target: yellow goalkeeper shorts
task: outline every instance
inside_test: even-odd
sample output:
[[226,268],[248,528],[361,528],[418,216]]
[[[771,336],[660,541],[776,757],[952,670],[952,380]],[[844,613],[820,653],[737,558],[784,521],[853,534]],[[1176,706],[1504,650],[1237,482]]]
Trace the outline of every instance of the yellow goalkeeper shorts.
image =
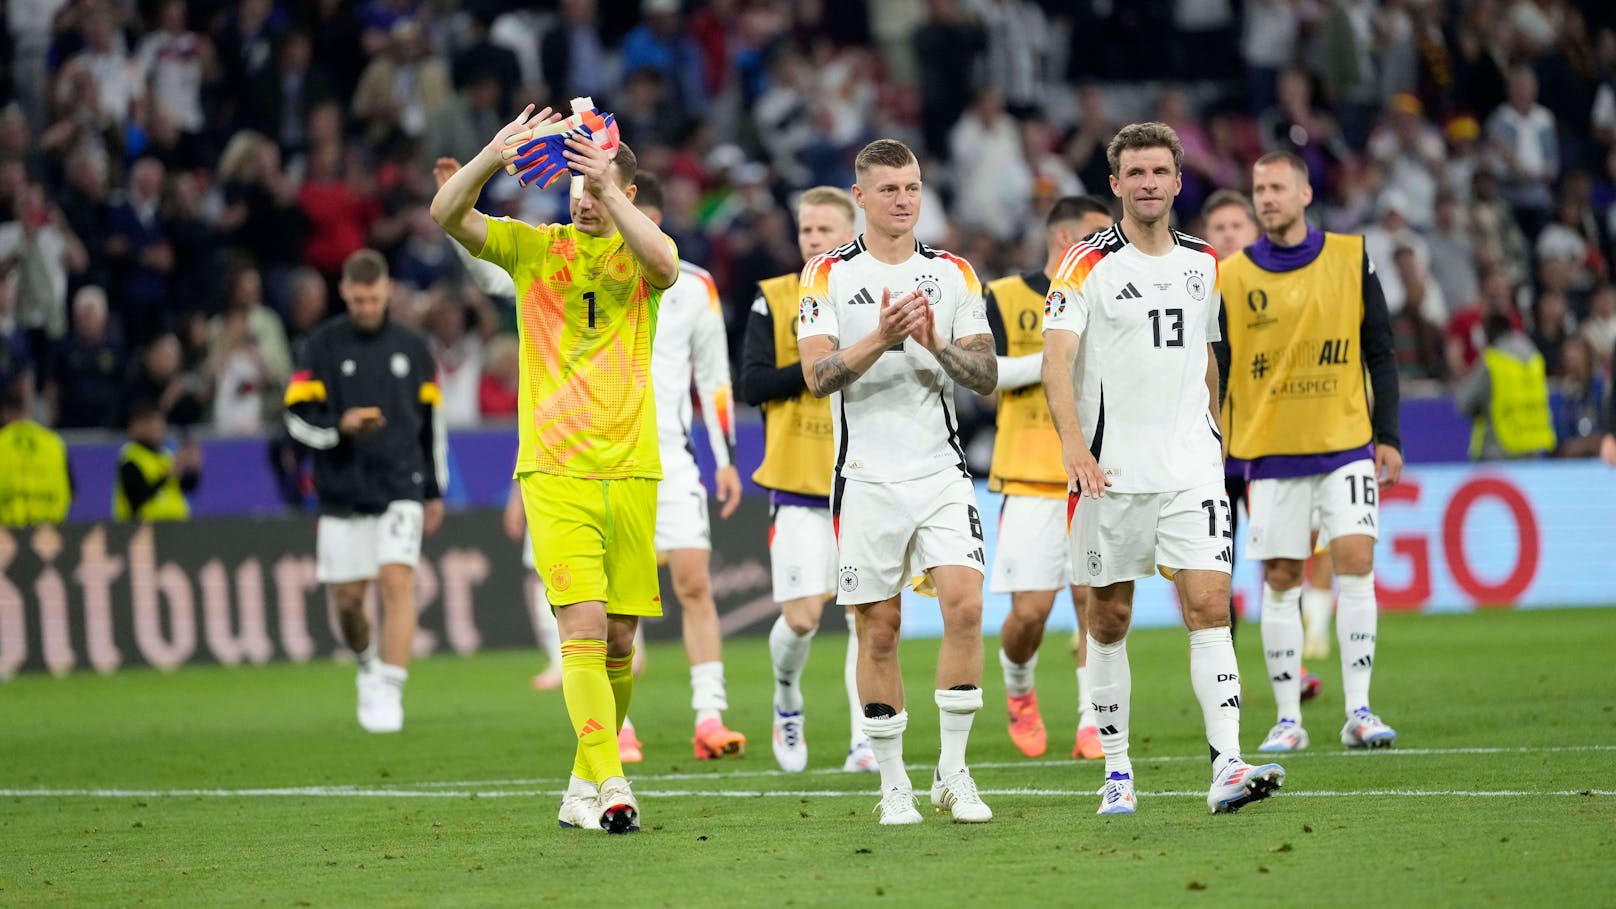
[[604,601],[607,613],[651,617],[662,616],[654,536],[656,520],[657,481],[648,479],[586,479],[530,472],[518,476],[537,568],[552,608],[590,601]]

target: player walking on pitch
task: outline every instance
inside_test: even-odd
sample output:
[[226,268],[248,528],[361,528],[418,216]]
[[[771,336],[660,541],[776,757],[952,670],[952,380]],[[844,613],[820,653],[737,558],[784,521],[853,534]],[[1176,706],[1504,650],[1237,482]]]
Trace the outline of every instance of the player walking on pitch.
[[1132,814],[1136,807],[1133,770],[1128,755],[1131,678],[1126,649],[1134,582],[1158,570],[1175,583],[1190,641],[1190,675],[1210,746],[1213,777],[1206,804],[1213,813],[1231,812],[1274,793],[1286,775],[1278,764],[1251,767],[1239,757],[1240,682],[1228,621],[1232,536],[1215,410],[1219,378],[1209,343],[1218,339],[1218,262],[1209,244],[1170,229],[1171,204],[1179,189],[1183,150],[1175,132],[1163,123],[1142,123],[1123,128],[1108,146],[1112,191],[1123,201],[1123,221],[1070,249],[1061,264],[1046,299],[1043,383],[1062,446],[1071,492],[1073,561],[1081,565],[1091,586],[1088,651],[1090,679],[1106,765],[1100,814]]
[[[1304,635],[1300,606],[1303,563],[1313,548],[1311,536],[1316,515],[1320,542],[1329,545],[1340,593],[1336,621],[1347,716],[1340,740],[1351,748],[1391,746],[1397,734],[1370,710],[1369,691],[1378,619],[1373,574],[1373,547],[1378,534],[1378,488],[1397,483],[1402,469],[1398,430],[1399,388],[1387,305],[1361,237],[1328,233],[1309,227],[1303,216],[1312,196],[1305,162],[1293,154],[1278,152],[1263,156],[1253,167],[1254,198],[1264,235],[1246,251],[1231,258],[1222,272],[1228,309],[1230,454],[1248,461],[1250,532],[1247,558],[1263,560],[1265,579],[1261,626],[1267,667],[1273,686],[1279,719],[1258,750],[1293,751],[1309,745],[1299,705]],[[1363,382],[1367,370],[1373,394],[1373,412]]]
[[[649,384],[651,350],[660,299],[679,276],[676,247],[633,202],[636,159],[625,143],[614,154],[581,137],[565,139],[565,165],[583,177],[583,193],[570,201],[572,224],[535,226],[507,218],[491,218],[473,208],[484,183],[504,165],[500,152],[509,138],[531,126],[531,105],[439,190],[430,207],[435,221],[470,252],[509,271],[517,287],[522,371],[517,468],[539,568],[557,618],[562,644],[563,694],[579,746],[559,814],[560,824],[623,833],[639,829],[639,807],[623,774],[617,734],[632,697],[633,636],[640,617],[661,615],[654,544],[657,484],[661,476],[655,408]],[[558,120],[547,108],[533,122]]]
[[979,796],[964,759],[971,724],[982,703],[981,589],[985,562],[980,514],[956,429],[953,396],[956,381],[983,395],[994,390],[997,368],[979,280],[966,260],[920,244],[913,235],[921,204],[920,168],[911,150],[899,141],[882,139],[869,144],[856,156],[853,198],[866,212],[867,230],[853,242],[811,260],[802,272],[798,346],[808,387],[817,397],[831,396],[837,450],[832,511],[838,546],[838,602],[858,607],[859,691],[864,704],[864,728],[880,766],[882,799],[879,806],[882,825],[921,823],[903,761],[902,737],[907,721],[897,650],[901,617],[900,592],[908,579],[937,593],[944,626],[934,697],[940,712],[941,750],[931,789],[932,804],[962,822],[988,822],[993,814]]
[[1002,626],[999,658],[1003,671],[1012,742],[1029,758],[1043,755],[1048,741],[1034,686],[1038,652],[1058,590],[1069,585],[1078,622],[1077,677],[1080,711],[1072,757],[1094,759],[1102,756],[1096,719],[1090,704],[1086,662],[1085,608],[1088,592],[1082,573],[1073,570],[1066,530],[1067,487],[1060,446],[1041,384],[1043,336],[1042,311],[1051,280],[1067,250],[1083,238],[1113,224],[1109,207],[1097,198],[1082,196],[1057,199],[1046,219],[1048,254],[1043,270],[1008,276],[989,283],[985,298],[998,352],[998,390],[997,433],[988,490],[1004,494],[991,582],[992,592],[1011,594],[1011,609]]
[[[807,767],[804,706],[799,682],[827,599],[835,598],[837,566],[829,497],[834,466],[834,436],[829,402],[809,393],[796,344],[801,293],[800,271],[762,281],[748,321],[743,350],[740,390],[744,402],[762,409],[765,421],[764,457],[752,480],[771,492],[770,559],[774,599],[782,608],[768,638],[775,681],[773,701],[773,748],[781,770],[798,773]],[[798,244],[805,261],[854,241],[854,202],[845,190],[820,185],[806,190],[797,204]],[[858,648],[854,608],[845,608],[848,636],[843,678],[850,709],[851,735],[844,772],[875,772],[879,768],[863,731],[856,672]]]
[[[391,288],[385,259],[375,250],[361,249],[345,260],[338,289],[348,311],[329,320],[311,335],[285,392],[286,422],[291,436],[314,450],[315,485],[322,505],[317,528],[317,578],[329,588],[345,643],[358,655],[358,722],[373,733],[398,732],[403,726],[402,694],[416,630],[415,578],[423,533],[435,533],[443,518],[441,497],[447,485],[446,442],[435,364],[424,337],[388,319],[387,303]],[[380,660],[363,603],[370,583],[377,582],[383,614]]]

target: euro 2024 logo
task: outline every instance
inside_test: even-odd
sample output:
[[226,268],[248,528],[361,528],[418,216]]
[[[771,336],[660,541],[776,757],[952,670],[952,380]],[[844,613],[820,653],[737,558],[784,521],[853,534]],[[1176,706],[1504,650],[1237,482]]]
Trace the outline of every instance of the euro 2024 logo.
[[804,296],[801,300],[799,310],[799,321],[803,324],[815,324],[819,315],[819,305],[816,299],[810,296]]
[[1046,299],[1044,311],[1046,319],[1062,316],[1066,308],[1066,299],[1062,291],[1052,291]]

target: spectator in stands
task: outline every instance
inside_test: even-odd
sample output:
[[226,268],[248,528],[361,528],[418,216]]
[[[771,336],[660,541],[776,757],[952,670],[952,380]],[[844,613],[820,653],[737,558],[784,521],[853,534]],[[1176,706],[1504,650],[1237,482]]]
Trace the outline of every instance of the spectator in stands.
[[1480,125],[1473,116],[1464,115],[1454,117],[1448,121],[1444,129],[1447,150],[1441,165],[1441,189],[1456,195],[1462,203],[1468,204],[1475,174],[1484,168],[1481,156]]
[[1510,71],[1508,85],[1508,103],[1495,109],[1487,121],[1488,141],[1498,161],[1496,169],[1503,194],[1521,221],[1523,233],[1534,238],[1553,208],[1552,185],[1558,174],[1560,156],[1555,117],[1549,110],[1537,102],[1538,85],[1536,76],[1529,67],[1522,65]]
[[0,269],[17,269],[16,306],[17,320],[29,338],[33,359],[42,362],[48,360],[49,349],[65,335],[67,327],[67,298],[70,274],[82,274],[88,266],[88,253],[59,209],[50,203],[39,183],[27,182],[18,191],[10,220],[0,224]]
[[1447,325],[1447,371],[1450,376],[1459,377],[1469,374],[1487,344],[1485,325],[1489,317],[1499,315],[1509,321],[1512,330],[1520,331],[1523,324],[1516,301],[1516,289],[1507,272],[1499,266],[1488,266],[1481,275],[1479,296],[1466,307],[1453,314]]
[[66,446],[58,434],[32,420],[27,384],[15,384],[0,390],[0,527],[23,528],[60,523],[66,519],[73,495],[73,484]]
[[1611,351],[1616,350],[1616,287],[1607,282],[1597,286],[1590,298],[1589,315],[1582,325],[1582,334],[1593,345],[1598,371],[1609,374],[1612,369]]
[[508,333],[495,335],[488,343],[485,368],[480,380],[479,391],[479,411],[483,419],[507,420],[515,417],[518,409],[518,395],[520,380],[519,346],[516,336]]
[[1586,337],[1569,338],[1564,347],[1563,374],[1559,384],[1559,400],[1555,410],[1555,427],[1557,439],[1556,456],[1570,458],[1594,457],[1598,455],[1601,440],[1613,427],[1606,422],[1605,394],[1608,385],[1598,372],[1595,350]]
[[120,451],[118,471],[114,494],[114,516],[116,520],[148,522],[189,520],[191,507],[185,495],[199,487],[202,460],[201,447],[193,441],[186,441],[175,453],[169,450],[166,439],[168,432],[163,409],[156,402],[140,401],[132,409],[128,425],[129,439]]
[[1030,0],[988,0],[976,4],[986,39],[984,54],[985,85],[997,93],[1013,116],[1020,119],[1036,115],[1047,92],[1045,80],[1053,47],[1050,25],[1040,7]]
[[[448,277],[454,261],[445,233],[431,218],[426,207],[417,206],[406,211],[410,231],[394,256],[391,273],[395,281],[420,289],[425,289]],[[495,129],[475,134],[481,136],[492,135]]]
[[299,241],[305,234],[305,225],[314,228],[300,208],[300,186],[284,171],[278,147],[262,133],[248,130],[239,132],[231,138],[220,159],[219,180],[224,206],[217,223],[231,250],[239,256],[250,258],[276,278],[298,264],[301,253]]
[[1554,450],[1556,441],[1544,360],[1529,338],[1514,328],[1506,316],[1495,313],[1488,316],[1485,323],[1487,344],[1481,360],[1455,391],[1455,402],[1460,412],[1474,421],[1470,454],[1472,461],[1538,457]]
[[214,317],[209,324],[208,361],[204,371],[213,389],[214,423],[221,433],[244,434],[256,431],[264,420],[272,418],[279,413],[280,392],[290,375],[292,360],[281,318],[264,305],[261,277],[256,267],[240,266],[230,276],[228,294],[222,315]]
[[456,299],[445,285],[439,284],[428,290],[430,301],[423,325],[438,369],[438,383],[442,393],[442,412],[449,427],[475,426],[480,416],[479,391],[486,360],[485,345],[498,329],[498,318],[484,297],[478,305],[467,306]]
[[28,342],[17,320],[15,311],[16,291],[18,280],[15,271],[0,273],[0,389],[8,388],[19,382],[31,388],[35,380],[35,366]]
[[1446,149],[1441,134],[1424,117],[1423,105],[1414,94],[1399,94],[1392,97],[1388,121],[1371,133],[1368,146],[1369,157],[1384,171],[1385,186],[1407,200],[1409,224],[1416,230],[1425,231],[1432,225]]
[[108,279],[105,254],[106,242],[105,226],[108,213],[108,183],[105,153],[97,149],[82,146],[74,150],[65,161],[64,184],[55,197],[68,229],[81,241],[86,251],[86,267],[82,274],[69,279],[70,292],[75,292],[80,287],[91,284],[104,286]]
[[177,336],[172,333],[165,333],[154,338],[141,355],[138,368],[127,390],[126,401],[149,401],[155,403],[168,422],[185,431],[204,420],[206,394],[199,376],[184,369],[181,344]]
[[[1410,301],[1409,289],[1402,278],[1406,272],[1415,271],[1422,286],[1417,304],[1423,317],[1434,324],[1443,324],[1447,319],[1447,308],[1441,287],[1430,278],[1430,253],[1424,238],[1410,226],[1407,217],[1410,206],[1407,198],[1398,190],[1386,190],[1379,200],[1380,218],[1375,224],[1364,230],[1365,251],[1372,262],[1383,263],[1378,274],[1389,312],[1396,316]],[[1412,261],[1407,268],[1385,267],[1385,263],[1394,263],[1401,250],[1412,251]]]
[[1476,250],[1467,210],[1462,208],[1453,192],[1442,190],[1436,198],[1433,226],[1426,239],[1430,260],[1429,264],[1431,274],[1442,293],[1443,300],[1451,305],[1460,305],[1475,298],[1479,288],[1476,264]]
[[188,142],[196,142],[207,125],[202,100],[203,89],[212,74],[212,48],[202,36],[188,29],[186,0],[164,0],[158,8],[155,28],[141,41],[136,54],[141,80],[154,111],[166,113]]
[[72,316],[73,330],[55,352],[45,393],[56,426],[63,428],[115,428],[119,427],[127,379],[127,367],[123,350],[108,335],[108,308],[105,292],[92,284],[80,289],[73,299]]
[[279,76],[272,85],[264,86],[265,96],[256,103],[265,110],[264,125],[279,146],[289,154],[302,151],[308,144],[308,118],[316,107],[344,95],[328,70],[329,59],[315,60],[313,40],[307,32],[299,30],[287,34],[280,45]]
[[[478,82],[487,81],[494,85],[495,96],[488,106],[501,111],[521,108],[514,94],[523,84],[521,67],[516,54],[510,49],[491,40],[488,33],[493,18],[487,9],[472,6],[467,12],[466,21],[468,42],[453,56],[451,71],[454,86],[462,92]],[[572,97],[559,90],[559,86],[552,83],[552,90],[557,97]],[[480,132],[475,135],[492,135],[494,132]]]
[[1564,293],[1555,291],[1541,294],[1538,298],[1535,309],[1531,339],[1544,360],[1547,374],[1551,377],[1560,376],[1564,348],[1576,325]]
[[451,157],[457,160],[470,160],[481,149],[486,137],[495,134],[511,117],[502,103],[502,87],[496,76],[490,71],[474,70],[458,92],[454,94],[428,118],[421,140],[425,158]]
[[246,127],[267,133],[274,132],[273,113],[264,106],[263,100],[271,94],[277,77],[275,49],[284,31],[284,21],[274,10],[272,0],[240,0],[233,12],[227,13],[213,40],[220,68],[223,93],[224,122],[229,133]]
[[921,120],[926,150],[939,156],[947,155],[949,130],[969,104],[974,94],[972,76],[977,58],[987,50],[987,37],[977,21],[963,8],[960,0],[928,0],[929,20],[913,32],[911,40],[918,69],[918,84],[921,102]]
[[304,268],[294,274],[290,282],[291,291],[287,314],[288,344],[294,363],[300,359],[299,350],[308,337],[328,316],[327,288],[324,279],[312,269]]
[[1569,270],[1567,277],[1572,290],[1584,299],[1598,278],[1605,277],[1606,267],[1600,248],[1597,224],[1571,184],[1569,177],[1556,208],[1555,219],[1543,227],[1537,237],[1535,249],[1538,261],[1554,260],[1565,263]]
[[560,7],[560,21],[542,39],[540,50],[544,79],[557,100],[578,96],[605,96],[608,91],[607,75],[609,71],[606,51],[597,22],[596,0],[562,0]]
[[1279,77],[1275,104],[1262,112],[1257,124],[1264,151],[1290,151],[1300,156],[1308,164],[1310,180],[1315,195],[1322,198],[1326,195],[1331,164],[1349,159],[1353,155],[1341,138],[1334,119],[1314,105],[1309,77],[1305,70],[1294,68],[1283,72]]
[[365,125],[365,137],[372,146],[379,146],[420,136],[433,112],[448,101],[453,93],[448,70],[441,61],[432,56],[427,34],[419,21],[401,18],[392,25],[389,43],[369,63],[362,74],[351,104],[352,115]]
[[107,217],[105,251],[118,277],[114,304],[121,317],[126,342],[134,346],[141,346],[162,330],[168,320],[169,278],[175,266],[173,249],[161,220],[160,212],[165,175],[163,165],[153,158],[141,158],[130,168],[128,189],[123,200],[112,207]]
[[1428,380],[1442,378],[1446,375],[1443,335],[1437,321],[1429,317],[1425,298],[1436,290],[1432,279],[1420,263],[1413,249],[1405,246],[1396,250],[1390,270],[1396,273],[1406,296],[1406,304],[1391,316],[1395,349],[1400,376],[1406,379]]
[[180,309],[204,308],[217,312],[217,304],[225,295],[225,277],[228,271],[227,258],[217,225],[207,212],[203,177],[195,173],[179,173],[171,180],[163,213],[164,223],[174,250],[175,267],[171,279],[171,298]]
[[84,42],[83,47],[63,64],[63,79],[85,78],[94,89],[94,94],[88,100],[93,103],[96,120],[103,128],[115,132],[121,131],[128,119],[132,102],[139,92],[143,81],[140,77],[138,64],[130,58],[123,34],[110,11],[103,10],[86,16],[81,26]]
[[1246,67],[1246,98],[1251,115],[1261,114],[1274,103],[1281,70],[1294,62],[1300,28],[1299,4],[1293,0],[1252,0],[1245,8],[1244,29],[1239,50]]
[[360,165],[344,161],[346,150],[341,144],[324,144],[310,149],[308,175],[298,195],[306,229],[303,247],[303,261],[323,274],[331,286],[338,280],[342,264],[350,254],[365,246],[371,225],[381,216],[381,209],[375,199],[366,192],[364,182],[351,172]]
[[954,213],[963,226],[986,231],[1001,242],[1021,237],[1030,218],[1030,204],[1033,187],[1032,173],[1025,160],[1018,126],[1005,109],[1003,100],[995,89],[984,89],[978,93],[970,109],[958,120],[950,134],[950,154],[954,169],[956,191]]
[[658,72],[670,89],[669,95],[689,116],[698,117],[705,112],[707,101],[700,53],[695,44],[680,30],[680,0],[642,0],[641,7],[643,22],[630,31],[624,39],[621,52],[626,70],[630,76],[635,70],[645,68]]
[[1505,268],[1511,281],[1522,284],[1529,279],[1526,239],[1510,207],[1498,193],[1498,179],[1489,171],[1477,171],[1472,179],[1471,190],[1470,217],[1476,239],[1478,261],[1498,264]]

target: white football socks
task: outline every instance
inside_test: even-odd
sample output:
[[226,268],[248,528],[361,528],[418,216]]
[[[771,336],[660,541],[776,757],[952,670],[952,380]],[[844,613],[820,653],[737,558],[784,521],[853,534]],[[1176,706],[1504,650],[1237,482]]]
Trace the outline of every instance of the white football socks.
[[856,617],[850,609],[844,612],[848,633],[848,637],[844,667],[844,684],[850,711],[850,748],[867,738],[863,728],[864,719],[862,705],[858,690],[857,671],[859,647],[856,629]]
[[1192,686],[1202,710],[1208,743],[1220,758],[1239,758],[1240,685],[1237,660],[1229,628],[1224,626],[1189,632],[1190,653],[1189,660]]
[[1038,656],[1036,652],[1026,663],[1015,663],[1001,647],[999,654],[999,659],[1003,672],[1006,694],[1011,697],[1022,697],[1033,692],[1035,687],[1035,672]]
[[863,718],[862,727],[863,736],[867,738],[879,764],[883,792],[895,789],[911,790],[912,786],[905,770],[903,756],[903,734],[907,725],[907,711],[900,711],[895,716],[878,718]]
[[696,711],[698,724],[710,719],[718,719],[723,711],[728,709],[723,665],[720,660],[691,665],[690,672],[692,695],[691,707]]
[[1304,638],[1300,610],[1301,587],[1279,592],[1265,583],[1263,590],[1263,603],[1261,619],[1261,633],[1267,669],[1271,680],[1279,720],[1301,721],[1300,695],[1301,691],[1301,651]]
[[1374,586],[1374,574],[1338,575],[1340,598],[1337,613],[1337,631],[1342,670],[1344,704],[1348,717],[1357,709],[1369,707],[1369,691],[1376,644],[1378,609]]
[[775,622],[769,635],[769,645],[775,679],[774,705],[780,711],[787,713],[801,712],[803,708],[803,699],[800,684],[803,669],[809,654],[814,632],[799,636],[788,624],[783,614]]
[[1079,717],[1078,724],[1079,728],[1096,725],[1096,718],[1091,700],[1092,696],[1087,666],[1081,666],[1076,669],[1077,686],[1079,709]]
[[1306,639],[1328,640],[1331,614],[1334,598],[1332,590],[1328,588],[1320,589],[1305,584],[1302,589],[1300,605]]
[[949,689],[935,691],[934,698],[939,710],[941,748],[938,766],[939,774],[943,776],[966,769],[965,753],[975,714],[983,707],[983,696],[980,687],[964,690]]
[[1112,644],[1103,644],[1088,636],[1088,660],[1087,669],[1092,685],[1092,701],[1100,730],[1100,738],[1105,757],[1105,768],[1108,774],[1114,772],[1131,774],[1131,762],[1128,755],[1128,730],[1131,696],[1131,674],[1126,647],[1126,637]]

